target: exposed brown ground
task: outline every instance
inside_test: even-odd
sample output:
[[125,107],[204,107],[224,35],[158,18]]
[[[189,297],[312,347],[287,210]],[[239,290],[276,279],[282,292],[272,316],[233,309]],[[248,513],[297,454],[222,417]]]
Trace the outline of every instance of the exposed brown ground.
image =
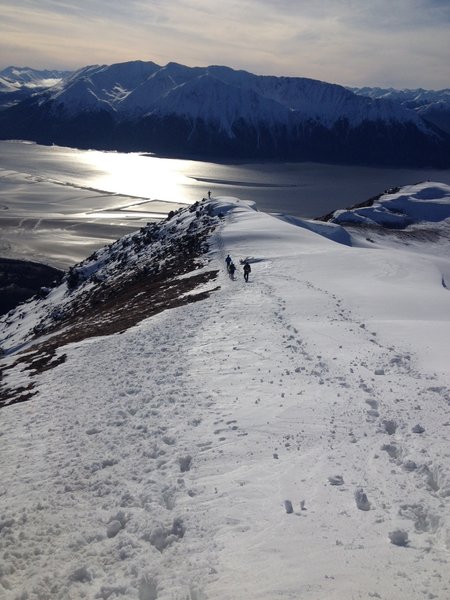
[[[52,337],[41,342],[37,339],[34,345],[18,357],[11,365],[0,367],[0,407],[28,400],[36,393],[33,377],[64,362],[66,358],[65,354],[56,356],[57,350],[67,344],[80,341],[92,337],[108,335],[119,333],[162,311],[207,298],[211,292],[203,292],[195,293],[195,289],[200,285],[212,280],[217,276],[217,271],[210,271],[180,279],[173,279],[178,275],[177,268],[163,274],[156,279],[143,278],[117,290],[109,290],[104,298],[96,298],[94,306],[75,312],[73,316],[56,325]],[[30,375],[30,384],[14,388],[8,388],[1,383],[8,370],[19,366]]]

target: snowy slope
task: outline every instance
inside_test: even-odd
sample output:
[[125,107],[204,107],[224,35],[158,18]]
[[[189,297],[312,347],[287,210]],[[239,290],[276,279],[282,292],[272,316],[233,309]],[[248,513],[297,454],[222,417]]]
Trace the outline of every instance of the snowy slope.
[[[164,99],[166,92],[195,79],[203,80],[216,79],[232,89],[245,89],[297,113],[304,119],[316,119],[328,126],[345,117],[354,126],[365,120],[390,120],[402,122],[412,122],[419,126],[421,121],[413,112],[423,116],[431,111],[448,109],[450,90],[402,90],[375,88],[345,88],[341,86],[307,78],[291,77],[257,76],[251,73],[222,66],[197,67],[193,68],[172,62],[162,67],[150,61],[136,61],[110,65],[90,65],[74,71],[42,70],[13,66],[0,71],[1,92],[6,93],[19,89],[32,91],[56,86],[62,89],[55,92],[54,99],[71,111],[92,106],[92,95],[98,99],[99,108],[105,108],[102,102],[107,102],[109,109],[134,114],[154,110],[156,101]],[[184,112],[192,109],[197,117],[198,104],[188,102]],[[243,103],[243,116],[245,116],[252,103]]]
[[412,113],[395,103],[374,98],[362,100],[361,95],[353,93],[342,86],[307,78],[263,76],[258,76],[242,71],[235,71],[229,68],[212,66],[207,68],[209,74],[224,82],[240,88],[250,89],[264,97],[268,98],[297,113],[302,120],[314,119],[329,127],[341,119],[347,119],[352,126],[357,126],[366,120],[373,121],[394,121],[414,124],[421,126],[420,120],[415,118]]
[[[182,211],[163,227],[177,237],[206,211],[212,227],[200,272],[219,270],[217,279],[201,285],[202,291],[219,287],[202,300],[160,312],[118,335],[81,340],[56,351],[61,364],[34,376],[20,365],[3,372],[7,385],[34,380],[38,392],[30,401],[2,408],[1,552],[0,582],[4,598],[138,598],[142,600],[268,599],[337,600],[356,598],[408,600],[450,597],[448,562],[450,555],[450,480],[448,434],[450,424],[449,291],[443,287],[441,268],[450,258],[390,243],[354,247],[336,243],[317,233],[257,211],[241,200],[223,198],[204,203],[199,213]],[[239,266],[236,280],[230,280],[223,267],[228,252]],[[10,343],[23,339],[23,331],[9,315]],[[252,267],[249,284],[244,283],[239,262],[248,257]],[[106,268],[100,254],[82,267],[96,266],[97,271]],[[46,298],[57,306],[65,292],[61,287]],[[125,244],[127,258],[144,257],[149,250],[134,252]],[[7,366],[18,357],[10,354],[4,361]]]
[[66,110],[73,112],[84,110],[115,110],[116,104],[128,96],[132,90],[139,86],[160,68],[154,63],[139,61],[130,62],[111,65],[94,65],[83,68],[75,72],[65,81],[60,85],[60,89],[52,96],[53,100],[64,106]]
[[366,205],[348,210],[338,210],[333,213],[332,222],[340,224],[345,223],[359,223],[369,225],[382,225],[386,227],[392,227],[403,228],[413,223],[428,222],[440,222],[450,218],[450,185],[428,182],[403,187],[398,189],[390,190]]
[[13,82],[8,79],[4,77],[0,77],[0,93],[12,93],[17,91],[20,87],[16,82]]
[[208,75],[204,75],[172,88],[165,96],[163,103],[156,103],[153,112],[165,115],[181,115],[190,119],[202,120],[208,123],[214,123],[230,137],[235,137],[232,126],[242,121],[248,126],[257,127],[262,123],[272,127],[287,126],[290,119],[290,113],[289,109],[272,100],[261,95],[250,89],[242,88],[234,88]]
[[429,122],[434,124],[445,132],[450,133],[450,89],[434,90],[426,90],[421,88],[415,89],[406,89],[402,90],[364,87],[362,88],[348,88],[355,93],[374,99],[386,99],[413,110],[422,118]]
[[[61,90],[53,96],[53,100],[62,104],[68,110],[79,110],[83,105],[81,94],[85,93],[85,105],[90,107],[93,95],[99,102],[98,109],[102,108],[102,102],[107,102],[111,110],[116,110],[123,114],[154,111],[185,115],[195,118],[202,116],[206,121],[221,122],[224,107],[231,105],[236,113],[234,119],[248,119],[249,113],[256,120],[272,123],[282,114],[280,122],[284,125],[286,111],[292,112],[301,120],[315,119],[328,127],[340,119],[348,119],[352,126],[356,126],[365,120],[377,120],[410,123],[425,130],[423,123],[415,113],[389,101],[364,98],[340,86],[305,78],[266,77],[218,66],[190,68],[173,62],[163,67],[150,62],[134,61],[130,63],[87,67],[73,74]],[[178,100],[171,100],[167,93],[172,93]],[[271,104],[273,109],[267,110],[266,106]],[[198,91],[193,95],[192,88]]]
[[70,75],[70,71],[44,70],[38,70],[25,67],[16,67],[12,66],[0,71],[0,110],[16,105],[21,101],[29,97],[34,93],[42,91],[59,85]]
[[393,88],[365,87],[360,88],[348,88],[355,93],[373,98],[385,98],[404,103],[408,102],[417,106],[450,99],[450,89],[434,90],[427,90],[422,88],[412,89],[406,89],[398,90]]
[[50,87],[57,84],[70,75],[71,71],[51,70],[39,70],[26,67],[18,67],[12,66],[0,71],[0,77],[8,80],[15,87],[23,87],[33,89]]

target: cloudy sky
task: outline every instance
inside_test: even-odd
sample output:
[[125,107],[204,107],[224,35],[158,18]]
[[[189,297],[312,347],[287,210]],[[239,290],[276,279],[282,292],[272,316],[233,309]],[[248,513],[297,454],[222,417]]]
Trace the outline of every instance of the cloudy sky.
[[222,64],[262,74],[302,76],[348,85],[363,86],[421,87],[436,89],[450,87],[450,0],[74,0],[0,0],[0,69],[11,65],[44,68],[74,69],[90,64],[108,64],[136,59],[151,60],[159,64],[175,61],[191,66]]

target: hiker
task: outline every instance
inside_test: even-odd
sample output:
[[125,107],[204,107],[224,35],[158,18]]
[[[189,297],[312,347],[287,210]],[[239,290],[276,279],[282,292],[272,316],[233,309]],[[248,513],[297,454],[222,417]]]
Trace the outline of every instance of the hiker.
[[228,268],[228,272],[229,272],[231,280],[232,279],[234,279],[234,274],[236,270],[236,268],[233,262],[231,262]]
[[208,199],[211,199],[211,191],[208,191]]
[[227,267],[228,272],[229,270],[230,265],[232,262],[232,260],[229,254],[228,254],[225,260]]
[[246,261],[245,260],[243,269],[244,273],[244,278],[247,283],[248,281],[250,271],[251,273],[251,268],[249,263]]

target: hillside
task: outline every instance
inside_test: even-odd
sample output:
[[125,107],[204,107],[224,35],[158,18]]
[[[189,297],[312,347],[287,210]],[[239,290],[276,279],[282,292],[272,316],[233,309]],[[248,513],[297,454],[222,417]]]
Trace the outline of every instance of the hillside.
[[[2,390],[9,389],[7,405],[0,409],[4,475],[0,489],[1,588],[5,598],[138,598],[142,600],[322,599],[373,598],[404,600],[449,597],[448,566],[450,550],[448,434],[450,425],[449,302],[448,216],[429,222],[425,218],[450,200],[449,186],[429,182],[397,191],[406,206],[419,194],[430,210],[420,218],[420,225],[441,235],[413,236],[414,223],[393,231],[376,223],[352,225],[349,230],[335,223],[274,218],[234,198],[217,198],[177,212],[168,221],[125,237],[76,266],[64,283],[43,299],[30,301],[2,319],[0,344],[4,349]],[[239,269],[232,281],[223,266],[229,252]],[[247,258],[252,267],[249,283],[244,282],[240,265]],[[135,307],[133,322],[122,322],[129,302]],[[151,286],[162,276],[164,296]],[[29,401],[11,403],[25,392],[28,387]],[[123,303],[120,293],[135,284]]]

